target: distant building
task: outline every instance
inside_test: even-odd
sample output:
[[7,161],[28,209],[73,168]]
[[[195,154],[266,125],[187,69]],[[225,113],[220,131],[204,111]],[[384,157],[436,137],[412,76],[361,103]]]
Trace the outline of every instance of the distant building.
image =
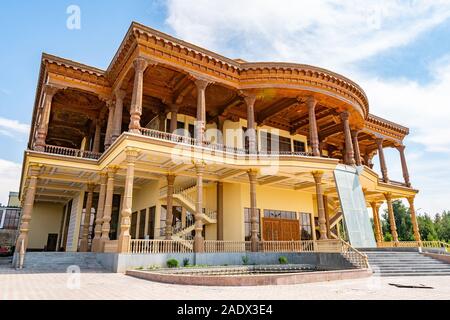
[[0,206],[0,246],[1,248],[13,246],[16,238],[20,221],[21,208],[20,207],[19,192],[10,192],[9,195],[8,206]]

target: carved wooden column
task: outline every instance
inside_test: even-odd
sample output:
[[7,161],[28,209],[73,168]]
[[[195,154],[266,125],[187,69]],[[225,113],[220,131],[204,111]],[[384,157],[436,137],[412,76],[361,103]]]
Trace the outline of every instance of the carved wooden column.
[[223,205],[224,189],[223,182],[217,182],[217,240],[223,240]]
[[383,242],[384,237],[383,237],[380,219],[379,216],[379,212],[380,204],[374,201],[370,203],[370,204],[372,208],[373,217],[375,233],[376,242],[378,243]]
[[398,242],[398,237],[395,219],[392,201],[392,197],[391,193],[385,193],[384,195],[386,199],[387,202],[389,219],[391,232],[393,239],[393,241]]
[[124,192],[121,212],[121,216],[120,231],[118,241],[118,253],[128,253],[131,238],[130,233],[131,219],[130,219],[132,212],[132,205],[133,193],[134,179],[135,163],[138,156],[138,151],[134,149],[126,149],[126,157],[127,167],[125,183],[125,188]]
[[195,125],[195,139],[197,139],[197,144],[202,145],[205,137],[206,121],[206,98],[205,96],[206,88],[211,83],[205,80],[199,79],[194,82],[197,88],[197,117]]
[[82,232],[82,238],[80,242],[80,246],[79,251],[82,252],[88,252],[89,247],[88,249],[89,228],[90,226],[93,196],[95,185],[91,184],[89,184],[87,188],[88,191],[87,195],[84,220]]
[[406,187],[411,187],[411,184],[408,169],[406,161],[405,152],[404,154],[405,146],[403,145],[401,145],[396,147],[400,154],[402,170],[405,184],[408,186]]
[[249,141],[249,151],[252,155],[253,154],[257,153],[256,132],[255,120],[254,109],[254,105],[256,100],[256,96],[252,95],[244,97],[244,100],[246,104],[247,108],[247,131],[246,133],[248,137]]
[[114,108],[112,102],[111,100],[107,101],[108,112],[108,116],[106,132],[105,136],[104,147],[105,151],[109,148],[112,142],[112,132],[113,128],[114,112]]
[[124,90],[119,89],[115,91],[115,107],[113,119],[113,126],[112,133],[111,144],[121,135],[122,131],[123,108],[123,101],[126,95],[126,91]]
[[258,244],[259,240],[258,235],[258,220],[259,220],[257,208],[256,186],[257,184],[257,171],[250,169],[248,173],[250,185],[250,202],[251,224],[251,252],[258,252]]
[[319,224],[320,240],[324,240],[328,239],[327,236],[327,232],[326,221],[323,197],[322,184],[322,180],[323,172],[319,171],[315,171],[313,172],[312,172],[315,182],[316,186],[316,190],[317,206],[318,210]]
[[195,225],[194,248],[194,252],[199,253],[204,252],[204,239],[202,234],[203,228],[203,222],[202,218],[203,214],[203,176],[205,168],[204,164],[196,164],[197,186],[196,184],[197,192],[196,204],[195,221]]
[[312,150],[313,156],[321,157],[320,156],[319,144],[318,131],[317,124],[316,120],[315,109],[317,102],[313,97],[309,97],[307,101],[307,104],[309,116],[309,130],[310,142]]
[[103,242],[109,240],[110,224],[112,211],[112,207],[114,188],[114,182],[115,174],[117,170],[115,167],[109,167],[107,170],[107,182],[105,200],[103,215],[102,233],[101,238],[101,251],[103,248]]
[[48,127],[51,110],[52,100],[54,96],[60,88],[55,87],[50,85],[44,85],[44,95],[45,93],[39,124],[39,126],[37,130],[37,134],[35,144],[35,150],[40,151],[44,151],[45,149],[47,133],[48,133]]
[[359,135],[359,131],[355,130],[352,130],[351,133],[353,142],[354,154],[355,162],[357,166],[361,166],[362,165],[361,158],[361,154],[359,146],[358,135]]
[[143,58],[137,58],[133,63],[135,71],[133,91],[132,96],[132,100],[130,110],[130,118],[129,131],[132,133],[140,133],[140,119],[142,112],[143,91],[144,81],[144,72],[148,66],[148,62]]
[[99,195],[98,204],[96,212],[96,216],[94,232],[94,240],[93,238],[92,243],[91,252],[100,252],[100,240],[102,232],[103,215],[105,202],[106,189],[107,177],[108,177],[106,172],[100,172],[100,188]]
[[328,197],[325,195],[323,195],[324,210],[325,214],[326,224],[326,230],[327,238],[330,239],[331,239],[330,219],[329,213],[328,202]]
[[178,127],[178,121],[177,119],[179,106],[175,104],[171,104],[170,107],[171,116],[170,125],[170,130],[169,132],[173,134],[176,131]]
[[165,235],[165,239],[168,240],[172,239],[173,229],[173,200],[174,186],[175,176],[171,174],[167,175],[167,203],[166,218]]
[[355,155],[352,140],[349,121],[349,115],[348,111],[345,111],[340,114],[343,125],[344,132],[345,138],[345,159],[346,159],[345,163],[348,165],[355,165]]
[[95,132],[93,142],[92,151],[97,153],[100,152],[100,148],[101,130],[101,120],[99,119],[96,120]]
[[28,236],[33,210],[35,196],[38,179],[41,167],[38,165],[30,165],[29,170],[29,182],[28,186],[26,190],[22,216],[21,223],[19,231],[19,235],[16,242],[16,252],[19,253],[23,241],[24,245],[23,252],[26,252],[28,245]]
[[379,158],[380,162],[380,166],[382,173],[383,180],[385,183],[389,183],[388,173],[385,159],[383,147],[383,138],[378,138],[375,140],[378,148]]
[[408,197],[407,199],[409,203],[409,210],[411,215],[411,219],[413,228],[414,237],[416,241],[421,242],[421,239],[416,214],[414,203],[414,197]]

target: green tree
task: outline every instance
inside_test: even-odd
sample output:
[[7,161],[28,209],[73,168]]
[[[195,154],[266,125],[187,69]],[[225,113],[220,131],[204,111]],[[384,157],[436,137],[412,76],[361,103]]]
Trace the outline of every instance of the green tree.
[[438,240],[438,234],[436,230],[434,222],[428,214],[425,214],[425,215],[417,217],[421,239],[427,241],[431,241]]
[[436,215],[434,223],[438,239],[445,242],[449,242],[450,240],[450,211],[445,211],[440,215]]

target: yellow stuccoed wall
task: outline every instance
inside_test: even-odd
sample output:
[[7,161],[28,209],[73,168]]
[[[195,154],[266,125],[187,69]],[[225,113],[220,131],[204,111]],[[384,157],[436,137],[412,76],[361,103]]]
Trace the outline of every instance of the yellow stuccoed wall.
[[32,219],[30,225],[29,240],[28,249],[44,249],[47,243],[48,234],[51,233],[55,234],[59,234],[61,222],[63,211],[63,204],[56,204],[40,202],[36,202],[33,208]]
[[[244,208],[250,208],[250,188],[248,184],[238,184],[224,183],[224,240],[236,240],[243,241],[245,238],[244,215]],[[269,187],[257,186],[256,192],[257,200],[257,208],[260,209],[261,219],[265,209],[282,210],[309,213],[315,213],[316,211],[313,199],[313,194],[299,191]]]

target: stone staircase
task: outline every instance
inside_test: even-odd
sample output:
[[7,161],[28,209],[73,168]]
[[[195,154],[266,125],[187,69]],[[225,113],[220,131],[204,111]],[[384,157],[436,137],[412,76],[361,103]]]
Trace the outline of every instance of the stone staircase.
[[73,266],[78,266],[81,271],[94,271],[98,272],[105,271],[105,269],[100,263],[97,258],[97,254],[95,253],[62,252],[27,252],[25,256],[24,265],[26,270],[41,271],[48,270],[54,272],[66,272],[68,267]]
[[445,275],[450,276],[450,264],[445,263],[424,255],[416,251],[405,251],[381,250],[362,250],[368,257],[369,263],[373,270],[375,275],[384,276],[441,276]]

